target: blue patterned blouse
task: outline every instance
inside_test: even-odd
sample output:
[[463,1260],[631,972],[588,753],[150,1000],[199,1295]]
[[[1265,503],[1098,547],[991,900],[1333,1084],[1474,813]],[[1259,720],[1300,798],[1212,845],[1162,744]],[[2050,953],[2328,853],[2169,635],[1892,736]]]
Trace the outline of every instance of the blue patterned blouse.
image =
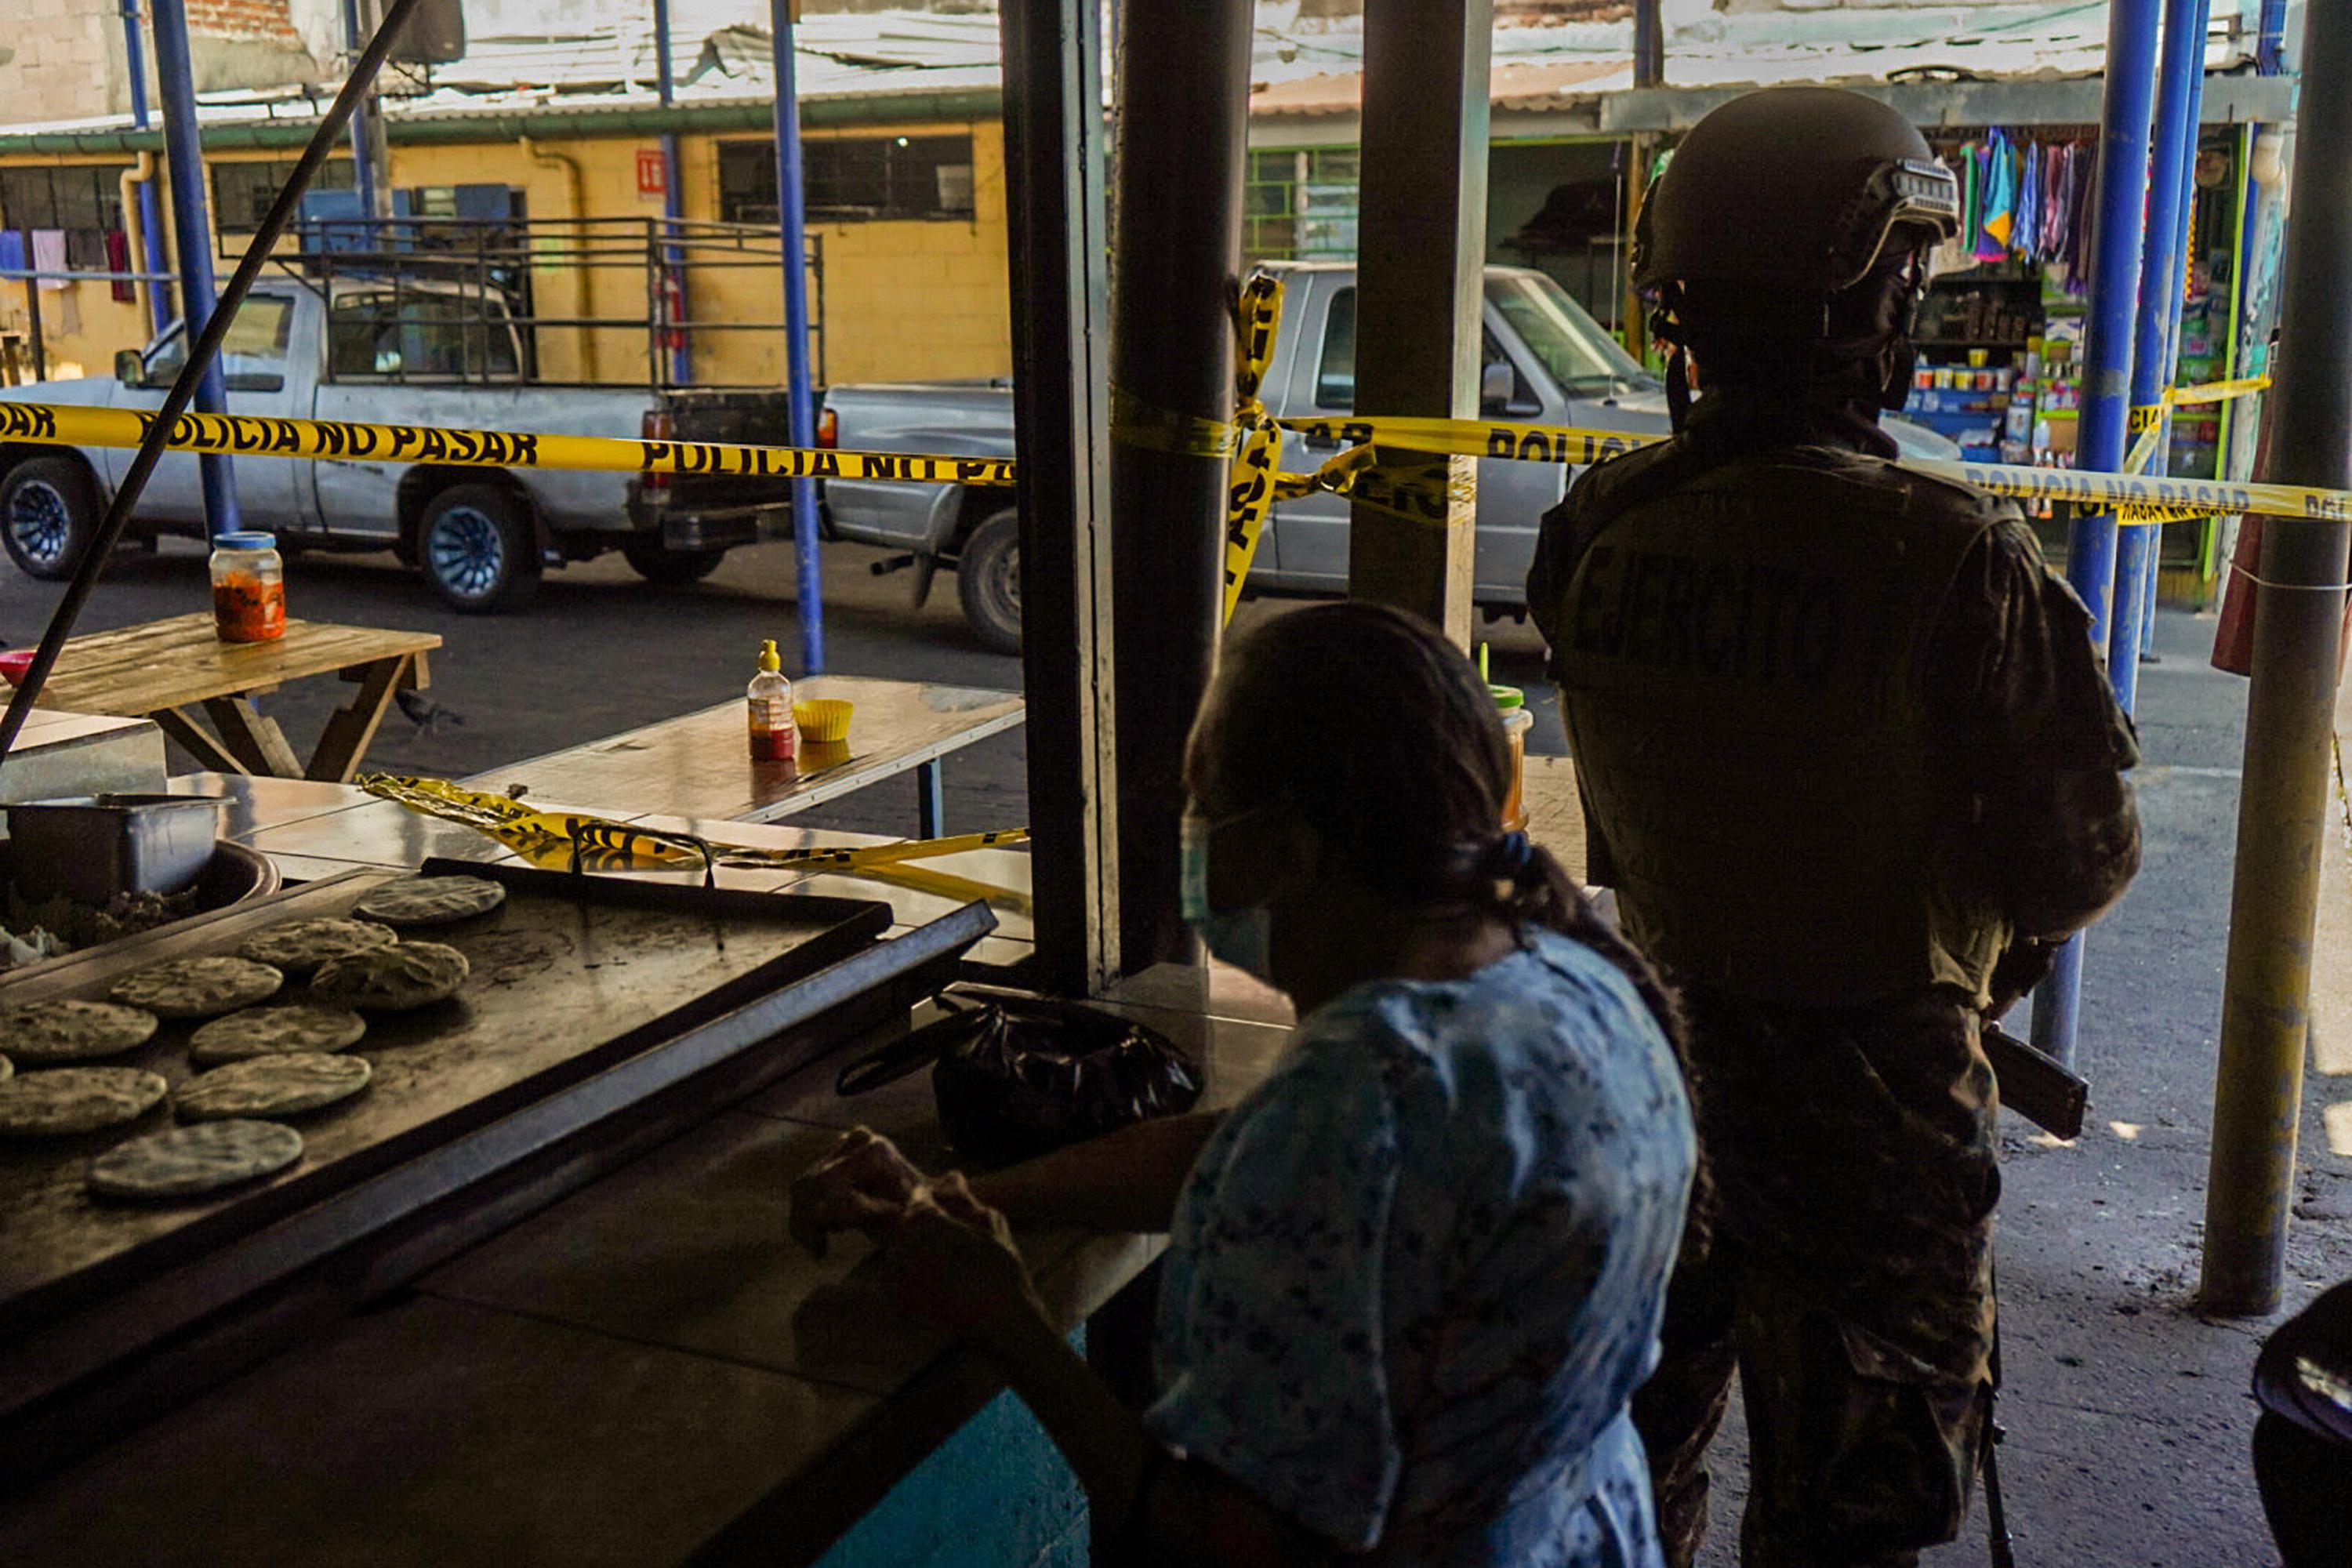
[[1627,1414],[1630,1396],[1654,1366],[1664,1289],[1678,1242],[1696,1150],[1684,1089],[1669,1045],[1621,972],[1582,945],[1547,931],[1530,933],[1521,951],[1458,983],[1382,982],[1356,988],[1307,1017],[1276,1071],[1230,1114],[1198,1160],[1179,1204],[1161,1289],[1157,1346],[1163,1393],[1146,1417],[1152,1431],[1314,1531],[1381,1562],[1464,1568],[1654,1568],[1661,1563],[1643,1456]]

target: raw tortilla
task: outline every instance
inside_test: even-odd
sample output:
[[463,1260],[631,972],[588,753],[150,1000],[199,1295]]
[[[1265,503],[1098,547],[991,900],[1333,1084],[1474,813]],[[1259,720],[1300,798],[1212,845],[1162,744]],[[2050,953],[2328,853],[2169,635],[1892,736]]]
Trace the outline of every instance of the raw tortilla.
[[275,1173],[299,1161],[304,1146],[299,1133],[291,1128],[259,1121],[230,1120],[173,1129],[123,1142],[92,1162],[86,1181],[90,1191],[104,1197],[159,1199],[196,1195]]
[[412,942],[349,955],[323,965],[312,980],[312,993],[320,998],[369,1011],[400,1011],[425,1005],[455,994],[468,974],[470,965],[462,952],[440,943]]
[[115,1002],[144,1008],[163,1017],[207,1017],[252,1005],[275,994],[283,984],[283,974],[274,967],[233,956],[215,955],[170,961],[131,973],[117,983],[110,994]]
[[143,1044],[155,1034],[159,1023],[152,1014],[135,1007],[80,1000],[67,1000],[31,1004],[0,1012],[0,1047],[29,1065],[76,1060],[115,1055]]
[[28,1136],[68,1135],[89,1131],[135,1120],[162,1100],[168,1087],[163,1077],[128,1067],[62,1068],[18,1075],[0,1084],[0,1134]]
[[272,1054],[236,1062],[208,1071],[182,1086],[173,1097],[174,1110],[183,1121],[211,1121],[233,1118],[295,1115],[331,1104],[364,1089],[371,1077],[371,1066],[363,1058],[309,1052]]
[[356,1044],[365,1034],[366,1023],[359,1014],[341,1007],[303,1003],[248,1008],[220,1017],[195,1029],[190,1039],[190,1059],[200,1066],[286,1052],[334,1052]]
[[276,967],[290,975],[306,975],[326,962],[356,952],[396,942],[397,934],[386,926],[362,921],[321,917],[286,922],[259,931],[238,948],[238,957]]
[[482,914],[500,905],[507,893],[502,884],[487,879],[459,876],[410,878],[380,885],[360,898],[353,913],[396,926],[420,927],[451,923]]

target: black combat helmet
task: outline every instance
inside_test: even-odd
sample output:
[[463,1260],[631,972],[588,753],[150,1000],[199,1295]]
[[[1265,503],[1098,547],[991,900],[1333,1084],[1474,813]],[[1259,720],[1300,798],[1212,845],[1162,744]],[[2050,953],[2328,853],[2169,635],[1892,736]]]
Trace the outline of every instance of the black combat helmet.
[[1633,261],[1636,286],[1655,291],[1681,283],[1717,282],[1823,297],[1852,289],[1894,249],[1915,249],[1953,237],[1961,221],[1958,182],[1934,157],[1923,136],[1894,109],[1854,92],[1819,87],[1782,87],[1747,93],[1708,112],[1688,133],[1644,203],[1637,223]]

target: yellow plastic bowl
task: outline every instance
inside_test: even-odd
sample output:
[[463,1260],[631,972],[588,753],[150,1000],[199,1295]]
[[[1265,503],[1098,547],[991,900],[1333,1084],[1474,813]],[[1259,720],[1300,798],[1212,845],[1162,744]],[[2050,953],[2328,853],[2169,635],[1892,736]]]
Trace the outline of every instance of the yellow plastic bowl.
[[793,712],[798,732],[803,739],[818,743],[834,743],[846,741],[855,703],[843,700],[811,700],[794,702]]

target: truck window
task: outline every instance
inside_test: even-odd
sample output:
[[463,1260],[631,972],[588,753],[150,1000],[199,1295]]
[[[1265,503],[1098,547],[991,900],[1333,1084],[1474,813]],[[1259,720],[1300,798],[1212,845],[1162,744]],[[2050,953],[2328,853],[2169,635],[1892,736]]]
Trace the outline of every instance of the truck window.
[[1489,278],[1486,283],[1486,295],[1564,393],[1573,395],[1606,395],[1620,383],[1642,386],[1655,384],[1646,371],[1550,278],[1524,274]]
[[504,310],[489,300],[445,295],[366,294],[336,299],[330,312],[329,370],[335,380],[479,381],[516,379],[519,370],[515,341]]
[[[1318,363],[1314,402],[1318,410],[1341,413],[1355,412],[1355,288],[1348,287],[1334,291],[1328,309],[1324,340]],[[1482,332],[1482,366],[1508,361],[1503,347],[1491,332]],[[1514,367],[1515,400],[1532,400],[1534,394]]]
[[[230,392],[266,393],[283,391],[292,313],[292,300],[281,296],[252,295],[244,301],[223,340],[220,353],[226,387]],[[150,386],[169,386],[184,365],[188,348],[183,326],[176,325],[147,353],[145,380]]]

